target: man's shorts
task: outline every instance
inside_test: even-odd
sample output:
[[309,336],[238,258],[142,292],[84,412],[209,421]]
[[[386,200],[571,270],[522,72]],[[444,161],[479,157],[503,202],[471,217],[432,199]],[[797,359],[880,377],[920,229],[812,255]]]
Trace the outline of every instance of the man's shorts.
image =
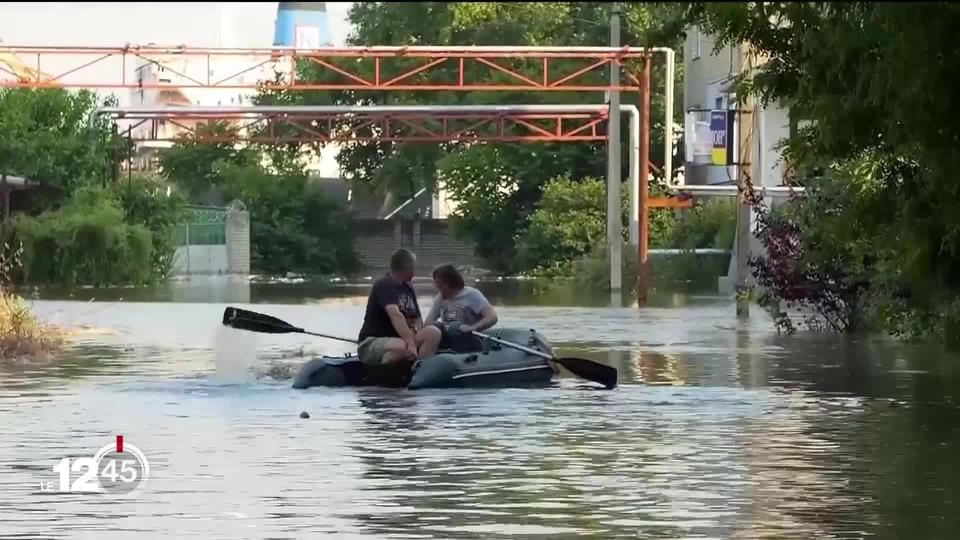
[[388,337],[367,337],[358,346],[358,357],[363,363],[375,365],[382,364],[384,356],[388,351],[388,344],[392,338]]

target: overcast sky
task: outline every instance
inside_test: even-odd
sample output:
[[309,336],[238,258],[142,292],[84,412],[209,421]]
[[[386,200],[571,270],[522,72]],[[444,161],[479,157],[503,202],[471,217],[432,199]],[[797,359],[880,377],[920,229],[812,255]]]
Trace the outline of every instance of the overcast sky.
[[[116,4],[101,2],[8,2],[0,4],[0,39],[6,45],[47,46],[84,46],[117,47],[129,44],[170,46],[264,48],[272,47],[277,2],[205,2],[187,3],[135,2]],[[98,60],[98,55],[81,56],[57,54],[41,56],[40,70],[55,77],[67,73],[60,81],[70,84],[84,84],[119,81],[124,68],[120,55]],[[330,35],[335,45],[343,45],[349,32],[347,16],[351,2],[327,2]],[[118,96],[121,105],[128,104],[131,90],[100,90]],[[37,56],[21,55],[20,60],[28,66],[37,68]],[[132,80],[133,70],[138,61],[127,62],[127,81]],[[74,72],[70,71],[89,62],[95,63]]]
[[[218,39],[223,39],[223,46],[248,47],[271,47],[277,2],[194,2],[130,2],[113,4],[104,2],[0,2],[0,38],[8,45],[65,45],[118,46],[126,44],[146,44],[152,42],[163,45],[217,46]],[[342,45],[348,33],[346,17],[351,2],[327,2],[330,30],[335,45]]]

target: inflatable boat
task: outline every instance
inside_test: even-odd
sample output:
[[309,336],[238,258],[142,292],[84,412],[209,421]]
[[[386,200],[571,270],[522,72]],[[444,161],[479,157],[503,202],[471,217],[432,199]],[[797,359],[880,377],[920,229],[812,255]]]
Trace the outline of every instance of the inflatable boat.
[[[412,363],[370,366],[363,363],[354,355],[339,357],[317,357],[305,363],[293,380],[293,389],[304,389],[316,386],[374,386],[415,389],[470,387],[525,387],[550,385],[557,369],[543,357],[502,345],[492,340],[483,339],[483,351],[463,353],[440,351],[435,355]],[[534,330],[503,328],[487,332],[490,337],[515,343],[552,356],[551,347],[544,337]]]

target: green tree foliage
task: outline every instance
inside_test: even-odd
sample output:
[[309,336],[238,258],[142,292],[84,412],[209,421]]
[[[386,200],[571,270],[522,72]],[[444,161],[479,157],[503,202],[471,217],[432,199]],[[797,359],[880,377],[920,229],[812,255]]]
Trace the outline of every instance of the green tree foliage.
[[312,274],[328,274],[353,271],[356,266],[347,219],[342,210],[303,175],[274,175],[266,173],[260,167],[228,165],[221,170],[225,191],[229,198],[243,201],[250,213],[252,253],[251,264],[258,271],[274,274],[297,272]]
[[64,189],[68,194],[78,187],[95,183],[101,183],[112,174],[110,169],[114,151],[122,151],[120,139],[112,138],[108,121],[100,119],[90,126],[89,114],[99,105],[96,94],[89,91],[74,92],[61,89],[28,90],[24,89],[0,89],[0,173],[12,174],[55,185]]
[[[547,179],[564,175],[575,181],[604,174],[604,143],[528,144],[399,144],[376,141],[348,143],[338,157],[344,174],[357,185],[365,185],[382,194],[390,191],[404,199],[423,187],[435,188],[440,184],[452,192],[458,207],[455,228],[461,234],[469,237],[478,245],[478,252],[503,270],[513,269],[514,243],[540,198]],[[355,45],[577,45],[599,46],[609,43],[609,5],[597,2],[420,2],[414,3],[366,2],[354,4],[349,17],[356,31],[348,40]],[[261,93],[261,104],[438,104],[601,103],[603,96],[597,93],[548,92],[371,92]],[[671,26],[679,19],[672,4],[624,4],[622,43],[633,46],[679,44]],[[341,77],[309,61],[298,65],[298,81],[339,82]],[[652,118],[663,117],[663,65],[656,63],[653,70]],[[534,79],[542,77],[542,63],[529,59],[504,59],[501,64]],[[486,84],[506,82],[512,76],[489,68],[471,67],[466,76]],[[383,63],[380,79],[388,79],[423,64],[420,59]],[[652,121],[651,161],[659,166],[664,140],[662,123]],[[570,60],[551,64],[551,77],[562,77],[586,66],[586,61]],[[431,70],[431,79],[456,80],[456,64],[452,61]],[[340,65],[373,78],[373,62]],[[607,73],[598,69],[579,80],[600,84],[606,81]],[[624,73],[638,73],[639,64],[630,62]],[[378,127],[370,126],[364,134],[375,138]],[[632,102],[629,94],[623,95],[623,103]],[[682,76],[674,80],[680,89]],[[427,76],[420,74],[413,77],[420,80]]]
[[676,248],[689,250],[706,248],[723,249],[732,249],[736,230],[736,206],[735,199],[726,197],[720,197],[703,201],[697,201],[692,209],[683,211],[681,216],[671,228],[669,236],[665,237],[666,242],[662,246],[654,244],[658,247]]
[[258,153],[251,148],[226,142],[198,142],[199,137],[209,138],[230,136],[231,128],[224,123],[212,123],[199,128],[196,136],[186,136],[176,143],[172,150],[161,153],[160,163],[164,176],[181,189],[189,201],[199,201],[213,188],[222,188],[226,177],[222,172],[224,168],[232,166],[256,166],[259,161]]
[[[557,177],[547,183],[542,197],[517,241],[518,249],[517,263],[520,270],[551,274],[581,273],[588,266],[595,268],[602,279],[594,280],[596,284],[607,285],[606,270],[606,197],[605,180],[590,178],[576,182],[567,177]],[[683,211],[683,215],[678,221],[670,210],[661,209],[650,211],[648,240],[651,247],[689,249],[710,248],[731,249],[735,230],[735,207],[729,199],[715,199],[697,205],[691,210]],[[621,201],[623,242],[627,242],[629,238],[628,220],[629,196],[625,185]],[[629,248],[624,248],[624,259],[635,259]],[[631,273],[636,271],[632,263],[626,267]]]
[[169,277],[173,268],[173,258],[176,249],[175,242],[176,225],[184,218],[184,198],[163,179],[152,175],[133,175],[130,180],[113,185],[112,193],[123,211],[126,223],[146,227],[151,233],[153,248],[151,252],[151,275],[158,280]]
[[282,148],[271,156],[284,161],[280,172],[267,171],[261,164],[259,148],[240,147],[230,144],[212,144],[200,139],[210,133],[227,134],[228,126],[214,124],[201,129],[196,136],[184,137],[161,155],[161,164],[167,178],[187,193],[192,202],[199,202],[213,187],[228,200],[241,200],[250,212],[251,228],[251,266],[254,271],[276,274],[295,272],[310,274],[327,274],[349,272],[356,268],[357,260],[353,251],[348,216],[301,172],[298,159]]
[[[524,270],[553,271],[567,271],[571,261],[587,254],[596,247],[606,243],[606,196],[605,181],[591,178],[576,183],[566,176],[549,181],[545,187],[543,195],[518,241],[518,266]],[[627,219],[628,199],[625,193],[622,199],[622,217],[624,242],[628,239]]]
[[960,55],[954,41],[960,8],[952,3],[809,3],[689,4],[688,19],[720,37],[720,43],[748,43],[767,60],[743,86],[765,101],[779,100],[798,117],[812,122],[789,141],[786,150],[803,177],[814,165],[824,166],[822,179],[809,182],[814,195],[794,203],[802,208],[789,218],[804,249],[785,275],[817,278],[809,285],[828,289],[837,282],[865,283],[863,309],[876,308],[880,324],[894,332],[915,335],[930,332],[948,340],[960,335],[960,313],[956,310],[960,280],[960,198],[954,172],[960,153],[960,119],[953,113]]
[[35,217],[20,214],[13,217],[6,231],[8,245],[22,245],[22,280],[27,283],[100,286],[149,283],[153,278],[152,270],[153,244],[152,233],[146,226],[126,223],[124,213],[110,191],[96,186],[77,188],[62,208],[54,211],[46,211]]
[[[91,284],[95,285],[144,283],[167,277],[173,252],[172,222],[176,219],[178,201],[156,186],[136,178],[110,189],[102,187],[114,177],[113,156],[126,154],[126,142],[120,137],[115,137],[108,122],[98,117],[92,125],[90,115],[99,104],[94,92],[57,89],[33,90],[0,90],[0,172],[17,175],[59,187],[59,197],[39,201],[38,216],[15,215],[3,232],[9,246],[23,246],[23,267],[18,278],[34,283]],[[102,105],[110,105],[114,100],[106,100]]]

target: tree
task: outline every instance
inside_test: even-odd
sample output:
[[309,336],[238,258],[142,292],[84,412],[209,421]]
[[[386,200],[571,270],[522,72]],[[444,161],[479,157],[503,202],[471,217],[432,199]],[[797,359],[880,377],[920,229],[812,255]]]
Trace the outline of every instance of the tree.
[[199,201],[213,188],[221,188],[225,178],[223,169],[232,165],[242,167],[255,165],[258,161],[258,153],[247,146],[239,146],[230,142],[211,142],[207,139],[213,137],[217,140],[229,136],[234,132],[231,127],[223,123],[215,122],[198,127],[195,132],[180,137],[170,149],[161,153],[160,164],[165,177],[184,192],[187,198],[195,202]]
[[285,146],[269,154],[275,167],[279,161],[278,170],[269,171],[260,163],[265,149],[254,146],[206,142],[204,138],[207,134],[229,135],[231,128],[219,123],[200,128],[196,134],[183,137],[160,156],[165,177],[185,191],[191,202],[205,202],[207,194],[214,189],[227,201],[237,199],[246,204],[251,220],[251,266],[256,271],[274,274],[297,272],[312,274],[328,274],[353,271],[357,265],[346,214],[317,187],[309,183],[298,156]]
[[[513,268],[514,242],[540,198],[546,180],[563,174],[575,181],[604,174],[604,144],[476,144],[472,145],[396,144],[388,142],[358,142],[345,145],[339,157],[342,169],[356,186],[365,186],[382,194],[392,192],[404,199],[423,187],[435,189],[441,181],[458,203],[456,229],[476,242],[479,253],[503,269]],[[488,2],[417,3],[367,2],[354,4],[349,17],[355,29],[349,43],[357,45],[603,45],[608,41],[608,5],[600,2]],[[558,92],[544,93],[518,92],[349,92],[305,93],[262,92],[261,103],[338,104],[435,104],[600,103],[598,94]],[[634,45],[675,45],[678,41],[665,42],[672,24],[679,20],[670,4],[624,4],[623,44]],[[310,62],[298,65],[297,76],[300,81],[330,81],[333,76]],[[651,154],[654,165],[662,154],[663,126],[654,121]],[[541,65],[528,59],[511,59],[503,63],[517,70],[540,74]],[[652,117],[662,118],[664,102],[661,93],[654,93],[651,100]],[[558,64],[556,75],[573,72],[584,64],[573,59],[566,64]],[[510,76],[494,71],[474,74],[492,83]],[[419,65],[417,59],[390,65],[410,69]],[[663,77],[663,65],[654,65],[654,84]],[[591,73],[595,83],[603,83],[605,73]],[[373,73],[373,64],[360,64],[360,68]],[[456,67],[446,66],[449,77],[454,77]],[[636,72],[640,66],[632,63],[625,68]],[[375,136],[377,127],[371,126],[366,135]],[[397,73],[381,73],[383,79]]]
[[[58,186],[68,194],[78,187],[103,182],[110,176],[114,152],[119,150],[120,140],[112,137],[109,122],[99,117],[90,125],[90,113],[100,104],[95,93],[85,90],[74,92],[61,89],[0,89],[0,173],[16,175]],[[102,105],[111,105],[112,101],[107,99]]]
[[[862,295],[880,323],[893,332],[929,332],[955,340],[960,328],[960,311],[956,310],[960,281],[960,197],[953,171],[960,155],[960,125],[953,96],[960,65],[960,52],[954,45],[954,29],[960,20],[960,8],[952,3],[840,3],[689,4],[687,20],[718,36],[720,44],[748,43],[765,62],[742,85],[742,90],[752,92],[764,101],[781,100],[799,118],[811,121],[785,145],[788,157],[798,164],[799,175],[806,176],[814,195],[794,203],[803,208],[787,218],[804,250],[788,255],[799,259],[791,265],[802,275],[817,277],[807,288],[814,297],[839,282],[864,286]],[[826,166],[817,180],[808,173],[813,165]],[[768,261],[773,268],[784,268],[780,261]]]

